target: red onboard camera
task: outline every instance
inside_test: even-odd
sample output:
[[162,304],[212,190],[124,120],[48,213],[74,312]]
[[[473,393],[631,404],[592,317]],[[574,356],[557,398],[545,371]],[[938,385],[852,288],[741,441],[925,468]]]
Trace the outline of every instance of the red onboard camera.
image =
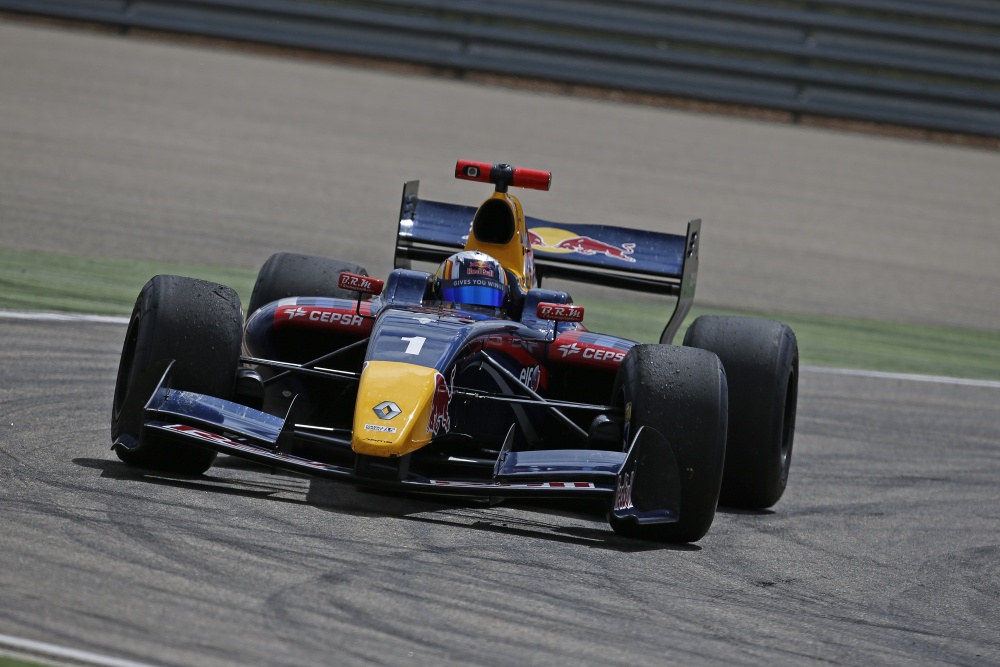
[[459,179],[495,184],[497,191],[504,192],[511,186],[547,191],[551,184],[551,172],[515,167],[505,164],[493,164],[482,162],[460,160],[456,163],[455,176]]

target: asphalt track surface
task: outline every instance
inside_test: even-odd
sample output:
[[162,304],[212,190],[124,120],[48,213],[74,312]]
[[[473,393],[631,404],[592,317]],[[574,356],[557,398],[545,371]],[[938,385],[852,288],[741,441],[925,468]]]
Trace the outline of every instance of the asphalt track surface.
[[[790,488],[773,512],[720,512],[708,536],[696,545],[674,547],[617,538],[593,508],[506,505],[492,508],[365,493],[323,481],[272,473],[226,458],[202,477],[163,476],[125,467],[108,451],[109,411],[123,328],[120,324],[0,319],[4,369],[0,390],[0,633],[135,661],[166,665],[443,664],[1000,664],[1000,480],[998,390],[991,388],[804,373]],[[505,159],[553,169],[559,193],[529,194],[538,216],[648,226],[697,214],[723,228],[704,248],[701,290],[718,303],[918,322],[954,321],[997,330],[995,183],[1000,157],[994,153],[643,109],[113,37],[42,30],[0,23],[0,219],[3,248],[254,266],[276,249],[304,250],[361,260],[375,272],[386,270],[401,180],[419,176],[435,199],[460,200],[484,195],[448,179],[454,158]]]

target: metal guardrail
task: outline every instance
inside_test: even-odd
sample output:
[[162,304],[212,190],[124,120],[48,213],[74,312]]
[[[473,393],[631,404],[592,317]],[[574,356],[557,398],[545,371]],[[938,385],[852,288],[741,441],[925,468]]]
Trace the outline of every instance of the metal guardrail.
[[551,0],[388,0],[305,2],[283,0],[0,0],[0,10],[108,23],[122,27],[168,31],[404,61],[468,71],[487,72],[614,89],[775,109],[792,113],[855,119],[949,132],[1000,137],[1000,4],[992,0],[790,0],[779,5],[763,0]]

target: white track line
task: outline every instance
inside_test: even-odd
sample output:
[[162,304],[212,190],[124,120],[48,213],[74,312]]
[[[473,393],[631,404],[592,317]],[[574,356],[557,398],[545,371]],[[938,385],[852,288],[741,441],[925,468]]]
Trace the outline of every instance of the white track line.
[[812,373],[818,373],[884,379],[970,386],[992,388],[1000,388],[1000,381],[984,380],[904,373],[886,372],[802,365],[800,370]]
[[4,649],[11,649],[17,652],[19,657],[25,656],[40,659],[52,659],[80,665],[104,667],[153,667],[149,664],[113,658],[94,653],[61,647],[51,644],[0,634],[0,652]]
[[[799,370],[809,373],[829,374],[904,381],[909,381],[991,388],[1000,388],[1000,381],[982,380],[918,374],[885,372],[804,365]],[[58,321],[103,323],[124,325],[128,323],[129,318],[117,316],[106,316],[71,313],[60,313],[0,310],[0,318],[45,321]]]
[[108,316],[73,313],[39,312],[0,310],[0,319],[14,319],[40,321],[56,321],[125,324],[129,321],[129,317],[115,316]]

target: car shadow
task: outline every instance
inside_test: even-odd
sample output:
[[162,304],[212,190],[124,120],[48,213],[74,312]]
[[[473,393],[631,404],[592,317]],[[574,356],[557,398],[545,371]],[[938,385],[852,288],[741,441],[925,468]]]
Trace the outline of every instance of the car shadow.
[[148,484],[166,486],[240,497],[256,498],[299,505],[308,505],[308,500],[277,496],[288,491],[287,486],[265,481],[260,482],[216,476],[210,474],[190,475],[175,473],[166,473],[131,466],[116,460],[77,458],[71,461],[76,465],[101,471],[101,477],[106,479],[140,481]]
[[[390,516],[413,522],[444,526],[454,526],[479,531],[519,536],[553,542],[574,544],[624,553],[655,551],[700,551],[702,547],[692,544],[674,544],[629,538],[614,533],[606,523],[602,503],[563,500],[549,501],[509,500],[499,503],[483,500],[400,493],[390,491],[367,489],[320,478],[311,478],[307,500],[315,506],[360,517],[379,517]],[[580,525],[581,520],[591,522],[594,526]]]
[[[365,488],[331,480],[278,470],[234,457],[220,456],[213,468],[203,475],[190,475],[166,473],[134,467],[114,459],[76,458],[74,464],[99,471],[102,478],[134,481],[197,491],[307,506],[362,519],[389,517],[432,525],[462,527],[472,530],[516,536],[627,553],[654,551],[701,551],[696,544],[675,544],[631,538],[614,533],[605,522],[603,505],[595,501],[561,501],[508,500],[500,504],[483,500],[400,493]],[[289,492],[301,494],[301,485],[290,491],[288,481],[309,480],[304,498],[288,498]],[[251,473],[237,478],[211,474],[215,468]],[[581,520],[594,525],[580,525]]]
[[750,509],[731,507],[720,505],[717,509],[717,513],[732,515],[755,516],[767,516],[775,514],[775,511],[771,509]]

